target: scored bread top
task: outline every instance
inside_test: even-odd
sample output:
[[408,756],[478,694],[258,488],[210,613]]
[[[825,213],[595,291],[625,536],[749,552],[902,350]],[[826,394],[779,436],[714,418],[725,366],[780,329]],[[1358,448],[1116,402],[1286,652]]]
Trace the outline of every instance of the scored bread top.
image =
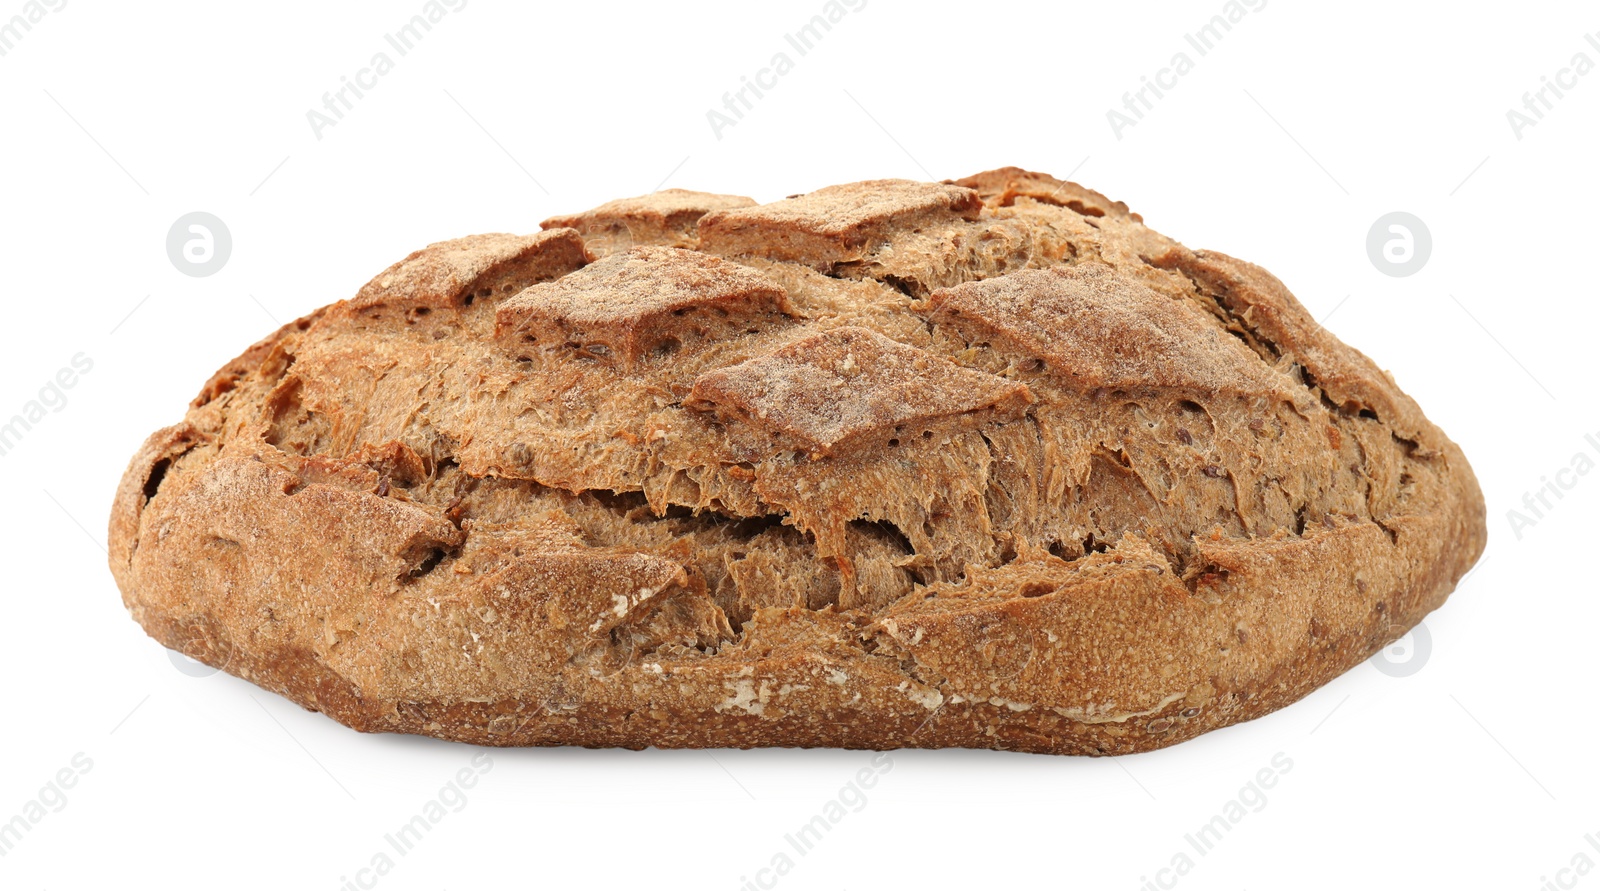
[[[280,640],[280,661],[250,669],[267,678],[287,664],[314,666],[276,683],[303,700],[331,703],[347,684],[358,700],[341,720],[418,727],[394,702],[464,703],[551,697],[615,704],[627,685],[582,693],[581,678],[628,677],[642,684],[674,671],[727,671],[734,699],[708,710],[778,715],[776,700],[744,698],[741,671],[788,652],[801,665],[853,665],[905,703],[1000,702],[1017,714],[1035,706],[1086,727],[1203,704],[1265,676],[1332,633],[1359,650],[1465,569],[1476,489],[1459,451],[1368,358],[1326,334],[1275,277],[1223,254],[1193,251],[1149,229],[1126,206],[1075,184],[1011,167],[941,184],[873,179],[759,205],[749,199],[672,189],[549,220],[537,235],[480,235],[429,245],[381,273],[356,295],[285,327],[215,374],[180,425],[153,436],[131,466],[113,518],[113,569],[145,626],[215,641]],[[1296,580],[1323,600],[1271,603],[1280,580]],[[1124,658],[1161,638],[1186,657]],[[1178,732],[1165,725],[1125,744],[1145,748]],[[1012,675],[980,669],[1018,659]],[[1091,730],[1106,748],[1116,727]]]

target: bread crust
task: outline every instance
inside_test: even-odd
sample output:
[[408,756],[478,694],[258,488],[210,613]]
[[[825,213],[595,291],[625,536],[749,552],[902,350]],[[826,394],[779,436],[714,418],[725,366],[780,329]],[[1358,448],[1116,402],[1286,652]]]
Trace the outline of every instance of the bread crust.
[[154,639],[362,731],[417,733],[476,745],[948,747],[1098,755],[1151,750],[1282,708],[1372,655],[1441,604],[1485,546],[1484,500],[1464,455],[1374,363],[1320,327],[1282,283],[1261,268],[1216,252],[1191,250],[1151,230],[1122,203],[1047,175],[1007,168],[943,183],[871,180],[771,203],[674,189],[551,220],[534,236],[480,235],[429,246],[384,271],[355,296],[283,327],[213,375],[180,423],[153,433],[131,460],[111,509],[109,563],[129,612]]

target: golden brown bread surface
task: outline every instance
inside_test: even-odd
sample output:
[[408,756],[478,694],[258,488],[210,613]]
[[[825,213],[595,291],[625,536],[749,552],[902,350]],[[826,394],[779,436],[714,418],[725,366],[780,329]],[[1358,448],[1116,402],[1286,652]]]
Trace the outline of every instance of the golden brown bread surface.
[[152,434],[128,467],[110,518],[110,566],[133,617],[157,640],[363,731],[400,731],[489,745],[979,747],[1084,755],[1146,751],[1281,708],[1358,663],[1438,606],[1483,550],[1483,498],[1463,454],[1373,362],[1320,328],[1278,280],[1254,265],[1165,239],[1122,205],[1074,184],[1009,167],[944,184],[883,180],[839,186],[772,203],[674,189],[551,220],[535,236],[482,235],[429,246],[385,271],[356,295],[278,330],[214,375],[179,424]]

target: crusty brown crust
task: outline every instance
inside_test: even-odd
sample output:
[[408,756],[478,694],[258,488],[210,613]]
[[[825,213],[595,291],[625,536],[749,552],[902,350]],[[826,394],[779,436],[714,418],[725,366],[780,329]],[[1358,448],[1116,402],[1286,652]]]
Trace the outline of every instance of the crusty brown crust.
[[110,517],[110,564],[128,609],[153,638],[363,731],[408,732],[489,745],[979,747],[1068,754],[1119,754],[1153,749],[1281,708],[1363,660],[1439,606],[1485,545],[1484,501],[1463,454],[1374,363],[1321,328],[1281,283],[1261,268],[1214,252],[1192,251],[1150,230],[1123,203],[1045,175],[1008,168],[945,183],[871,180],[772,203],[674,189],[547,221],[543,233],[462,238],[412,253],[349,299],[282,328],[213,376],[180,424],[155,432],[129,463]]

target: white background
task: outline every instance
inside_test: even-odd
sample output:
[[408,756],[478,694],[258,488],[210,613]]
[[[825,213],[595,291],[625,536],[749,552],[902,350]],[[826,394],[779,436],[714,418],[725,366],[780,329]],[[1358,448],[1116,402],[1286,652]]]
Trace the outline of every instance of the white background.
[[[12,818],[80,751],[94,766],[0,862],[3,888],[107,888],[141,879],[181,888],[343,888],[475,753],[430,739],[359,735],[229,676],[189,677],[127,617],[104,562],[105,519],[125,461],[148,432],[175,421],[212,371],[280,323],[345,296],[410,249],[473,231],[536,231],[539,219],[667,185],[774,199],[833,183],[878,177],[948,178],[1010,164],[1070,177],[1128,203],[1161,232],[1268,266],[1337,334],[1375,358],[1469,454],[1488,498],[1490,542],[1485,561],[1426,623],[1432,647],[1419,671],[1396,678],[1367,663],[1277,714],[1160,752],[1115,760],[966,751],[898,752],[868,798],[804,858],[785,844],[871,758],[861,751],[499,751],[467,799],[376,884],[383,888],[630,886],[738,889],[783,850],[796,861],[779,888],[975,887],[1007,882],[1063,888],[1422,887],[1600,889],[1600,874],[1558,873],[1583,855],[1600,863],[1600,779],[1593,763],[1598,473],[1584,477],[1518,539],[1506,514],[1600,436],[1594,385],[1597,71],[1517,138],[1505,113],[1584,50],[1600,19],[1583,4],[1266,3],[1202,59],[1185,42],[1224,2],[935,4],[869,0],[800,59],[782,39],[823,7],[821,0],[758,4],[516,4],[474,0],[448,16],[335,126],[315,137],[306,116],[424,3],[145,3],[69,0],[0,57],[0,252],[6,301],[0,420],[21,409],[77,353],[94,367],[0,462],[6,596],[0,606],[0,821]],[[168,226],[195,209],[224,219],[235,243],[229,264],[208,279],[180,275],[164,251]],[[1365,254],[1367,228],[1395,209],[1417,214],[1433,232],[1431,261],[1409,278],[1383,276]],[[1281,751],[1294,767],[1203,857],[1185,842]],[[718,140],[705,113],[783,50],[795,68]],[[1183,50],[1195,68],[1118,140],[1105,113]],[[1195,861],[1188,874],[1160,873],[1182,851]]]

